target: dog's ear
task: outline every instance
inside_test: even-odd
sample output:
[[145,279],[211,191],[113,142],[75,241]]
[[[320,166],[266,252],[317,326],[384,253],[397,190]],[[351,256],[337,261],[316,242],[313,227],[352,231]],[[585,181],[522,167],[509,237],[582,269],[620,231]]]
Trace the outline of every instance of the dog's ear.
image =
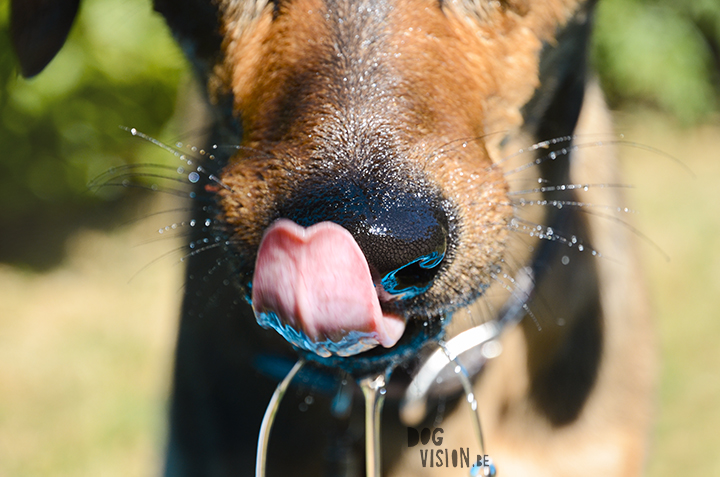
[[11,21],[10,26],[12,45],[19,60],[21,73],[26,77],[31,77],[42,71],[55,56],[65,42],[78,10],[80,0],[11,0]]

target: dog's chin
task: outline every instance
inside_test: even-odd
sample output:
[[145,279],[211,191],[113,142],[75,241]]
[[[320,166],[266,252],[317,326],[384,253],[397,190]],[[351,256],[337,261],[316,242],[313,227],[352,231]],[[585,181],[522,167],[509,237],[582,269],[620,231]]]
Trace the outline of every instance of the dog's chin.
[[404,333],[395,345],[389,348],[379,346],[352,356],[321,356],[314,352],[295,347],[300,357],[326,368],[340,369],[357,378],[388,373],[398,367],[414,361],[429,347],[433,346],[444,334],[444,318],[408,318]]

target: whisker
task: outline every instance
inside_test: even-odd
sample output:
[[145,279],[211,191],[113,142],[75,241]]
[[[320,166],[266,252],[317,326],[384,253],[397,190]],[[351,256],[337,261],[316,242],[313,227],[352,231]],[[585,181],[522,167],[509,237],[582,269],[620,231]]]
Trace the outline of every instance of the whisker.
[[[215,248],[222,246],[225,243],[218,237],[216,237],[216,240],[212,243],[191,251],[191,252],[180,258],[180,262],[184,262],[187,259],[191,257]],[[189,246],[191,249],[195,243],[191,243]],[[210,241],[209,239],[205,239],[206,240]]]
[[[530,308],[527,303],[530,297],[529,293],[522,290],[517,286],[517,282],[506,274],[503,274],[502,278],[495,274],[491,273],[489,277],[501,285],[500,286],[508,291],[521,305],[521,309],[526,312],[527,315],[531,317],[538,331],[542,331],[542,327],[537,318]],[[509,284],[503,280],[511,278],[510,284]],[[521,291],[523,296],[519,297],[516,292]],[[518,320],[522,318],[522,316],[517,316]]]
[[591,209],[600,209],[612,212],[632,214],[637,214],[635,210],[624,207],[611,206],[580,202],[576,201],[552,200],[532,200],[518,199],[520,200],[511,202],[512,207],[538,206],[545,207],[551,207],[559,209],[566,206],[574,208],[583,213],[615,222],[633,233],[642,239],[660,253],[667,262],[671,261],[669,255],[655,242],[630,223],[615,215],[602,213]]
[[187,232],[172,234],[167,234],[160,237],[157,237],[136,243],[135,246],[142,246],[165,241],[176,239],[184,238],[188,238],[192,236],[191,232],[187,231]]
[[[423,167],[427,167],[431,162],[432,160],[437,159],[449,153],[459,149],[467,147],[468,143],[481,141],[491,136],[499,134],[507,133],[507,131],[498,131],[490,133],[481,136],[460,138],[452,140],[442,144],[436,148],[426,156]],[[493,163],[490,167],[496,167]]]
[[[211,224],[208,218],[203,225],[203,220],[202,222],[195,219],[185,221],[177,222],[158,229],[157,234],[164,236],[153,238],[139,243],[136,245],[144,245],[170,239],[191,237],[192,235],[190,231],[185,232],[187,227],[194,228],[198,225],[202,225],[204,232]],[[167,234],[167,232],[179,232],[172,234],[174,233]],[[192,241],[188,246],[192,247]],[[182,229],[183,233],[179,233]]]
[[[177,171],[174,167],[162,164],[146,163],[141,163],[137,164],[126,164],[109,168],[91,180],[87,185],[88,190],[99,186],[100,182],[107,177],[115,177],[122,176],[117,172],[122,172],[146,169],[161,169],[171,171]],[[134,174],[127,173],[122,175],[130,176]]]
[[[694,178],[695,176],[691,169],[676,157],[661,150],[644,144],[628,141],[620,139],[621,140],[613,140],[599,141],[576,144],[561,148],[557,150],[551,151],[547,154],[515,168],[505,172],[506,177],[507,176],[520,172],[541,164],[549,160],[555,160],[561,157],[568,157],[570,153],[580,149],[613,146],[623,146],[647,151],[670,160],[681,167]],[[534,145],[526,150],[521,150],[522,152],[515,153],[500,162],[506,162],[506,160],[534,150],[545,149],[552,145],[554,140],[550,140],[550,144],[546,141],[538,143],[541,147]],[[573,138],[572,136],[568,136],[560,139]]]
[[548,149],[552,146],[573,141],[576,136],[569,135],[550,139],[536,143],[528,147],[519,149],[519,150],[503,158],[497,162],[498,166],[516,157],[543,149]]
[[[634,185],[619,183],[603,183],[593,184],[587,183],[583,184],[578,183],[574,184],[567,184],[551,185],[508,192],[507,195],[512,196],[539,193],[555,192],[574,191],[588,191],[591,189],[618,188],[631,189],[635,187]],[[540,182],[540,178],[536,181]]]
[[555,160],[560,157],[568,157],[570,153],[580,148],[579,144],[571,146],[564,147],[556,151],[552,151],[545,155],[536,158],[530,162],[504,172],[504,176],[509,176],[526,170],[530,168],[538,166],[548,160]]
[[[196,165],[194,163],[192,158],[188,158],[187,155],[176,149],[156,139],[141,132],[134,128],[128,128],[121,125],[121,129],[129,132],[134,136],[136,136],[170,153],[190,166],[194,165],[197,172],[205,175],[210,181],[214,182],[226,190],[231,190],[231,188],[225,184],[216,176],[208,171],[201,165]],[[215,156],[208,156],[213,160]],[[191,179],[190,182],[198,182]]]
[[675,156],[655,147],[644,144],[631,141],[621,140],[609,142],[608,144],[624,146],[649,152],[662,157],[671,161],[682,168],[682,169],[694,179],[696,178],[696,175],[690,167],[681,160]]
[[[166,257],[174,253],[190,248],[192,250],[180,258],[176,264],[180,264],[189,258],[212,249],[225,245],[229,243],[216,236],[211,244],[211,239],[207,237],[181,246],[164,253],[154,259],[145,265],[140,269],[130,278],[129,282],[149,267]],[[194,248],[199,245],[203,245],[199,248]]]
[[598,251],[585,243],[575,235],[571,235],[569,238],[558,232],[551,227],[538,224],[516,216],[514,216],[511,220],[508,226],[509,230],[520,233],[543,240],[560,243],[571,247],[575,246],[581,252],[588,250],[593,256],[602,257],[603,255]]
[[198,197],[196,193],[192,191],[189,192],[178,189],[173,189],[164,187],[160,187],[156,184],[148,185],[137,183],[133,183],[126,179],[120,183],[108,182],[104,183],[101,187],[113,187],[134,188],[148,191],[165,193],[169,195],[185,199],[198,200],[211,200],[208,198]]
[[567,206],[568,207],[580,209],[594,208],[621,213],[628,213],[632,214],[637,213],[633,210],[628,208],[588,203],[578,201],[550,199],[530,200],[522,198],[510,202],[513,207],[527,207],[531,206],[550,207],[560,209]]
[[211,134],[214,129],[212,125],[208,124],[207,125],[203,125],[193,128],[184,128],[183,132],[179,133],[175,136],[177,141],[182,141],[186,138],[193,137],[191,138],[207,137]]
[[258,155],[255,157],[260,157],[268,159],[275,159],[276,157],[275,155],[261,149],[249,146],[243,145],[214,145],[213,148],[216,149],[225,149],[225,148],[238,150],[243,151],[251,152]]
[[670,256],[655,242],[651,238],[629,223],[616,216],[612,215],[585,209],[584,208],[581,212],[611,221],[615,222],[633,233],[642,239],[651,246],[659,253],[662,255],[666,262],[670,262]]
[[127,283],[131,283],[135,278],[150,267],[166,257],[181,251],[187,248],[186,243],[184,245],[177,247],[166,252],[153,259],[149,262],[144,265],[131,276]]
[[[186,180],[175,177],[167,176],[161,174],[153,173],[142,173],[129,172],[125,173],[119,174],[113,176],[108,179],[108,182],[114,180],[121,180],[139,178],[146,178],[161,179],[182,184],[189,184]],[[104,186],[104,183],[99,183],[94,185],[99,189]]]
[[128,225],[138,223],[141,221],[154,217],[174,213],[187,212],[191,212],[195,210],[194,208],[190,207],[177,207],[179,208],[166,209],[159,211],[148,213],[138,217],[125,222],[120,225]]

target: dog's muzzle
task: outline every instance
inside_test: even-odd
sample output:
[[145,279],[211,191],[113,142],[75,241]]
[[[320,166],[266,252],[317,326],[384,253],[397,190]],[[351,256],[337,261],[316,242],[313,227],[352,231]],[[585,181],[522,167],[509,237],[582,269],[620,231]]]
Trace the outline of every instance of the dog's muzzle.
[[381,345],[386,349],[396,345],[406,329],[406,319],[401,313],[384,310],[382,304],[412,299],[429,289],[445,257],[447,245],[447,228],[431,214],[416,211],[369,224],[367,217],[346,221],[342,225],[326,220],[305,228],[288,219],[278,219],[265,232],[258,251],[252,286],[252,302],[257,320],[261,326],[274,329],[295,346],[323,357],[356,355]]

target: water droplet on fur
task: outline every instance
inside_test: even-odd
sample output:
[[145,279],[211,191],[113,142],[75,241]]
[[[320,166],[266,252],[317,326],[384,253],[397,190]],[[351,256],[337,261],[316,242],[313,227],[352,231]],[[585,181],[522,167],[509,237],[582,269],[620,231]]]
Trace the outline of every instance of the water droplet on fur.
[[188,175],[188,180],[192,183],[196,183],[199,181],[200,177],[200,175],[196,172],[194,171],[189,174]]

